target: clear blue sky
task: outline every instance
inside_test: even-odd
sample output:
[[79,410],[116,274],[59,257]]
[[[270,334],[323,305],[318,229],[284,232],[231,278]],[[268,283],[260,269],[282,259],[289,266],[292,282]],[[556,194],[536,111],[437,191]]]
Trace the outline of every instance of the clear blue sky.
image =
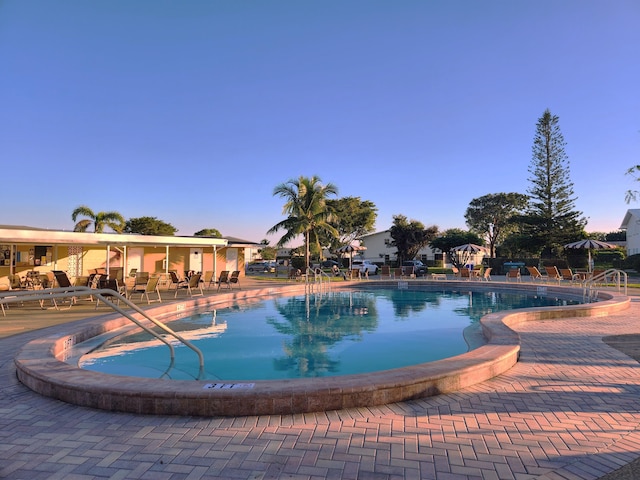
[[324,0],[320,1],[0,0],[0,160],[3,167],[0,223],[72,230],[71,211],[82,203],[97,211],[115,210],[127,217],[154,216],[175,226],[183,236],[204,228],[217,228],[222,234],[257,241],[267,237],[266,231],[282,219],[282,199],[273,196],[274,186],[301,175],[315,175],[338,186],[340,196],[357,196],[378,206],[377,231],[389,228],[396,213],[443,229],[465,226],[464,213],[471,199],[490,193],[527,191],[535,124],[546,108],[560,117],[578,208],[589,220],[587,231],[617,230],[627,209],[623,193],[639,186],[623,173],[640,162],[640,4],[639,0],[445,1]]

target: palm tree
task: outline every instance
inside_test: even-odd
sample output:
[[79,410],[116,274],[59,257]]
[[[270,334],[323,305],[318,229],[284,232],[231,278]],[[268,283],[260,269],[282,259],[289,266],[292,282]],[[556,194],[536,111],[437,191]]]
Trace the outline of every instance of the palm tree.
[[274,233],[281,229],[287,230],[277,244],[280,248],[300,234],[304,235],[305,241],[305,255],[306,265],[309,266],[310,248],[310,241],[314,240],[319,250],[320,248],[317,232],[324,231],[333,236],[338,236],[337,230],[328,223],[332,220],[332,215],[326,204],[327,196],[337,194],[337,187],[330,183],[322,185],[320,177],[315,176],[310,178],[301,176],[297,179],[291,179],[286,182],[275,187],[273,195],[283,197],[286,201],[282,213],[289,216],[271,228],[267,233]]
[[121,233],[124,229],[126,222],[123,216],[117,212],[99,212],[95,213],[88,207],[83,205],[76,208],[72,213],[72,219],[75,223],[79,216],[84,216],[90,218],[78,221],[74,227],[74,231],[79,232],[87,232],[90,226],[93,224],[95,233],[102,233],[107,226],[117,233]]

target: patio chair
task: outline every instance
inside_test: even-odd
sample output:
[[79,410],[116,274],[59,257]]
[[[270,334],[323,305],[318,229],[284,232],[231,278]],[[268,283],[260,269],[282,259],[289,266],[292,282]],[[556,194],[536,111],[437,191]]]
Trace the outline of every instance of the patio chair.
[[15,275],[9,274],[10,289],[15,290],[27,289],[26,288],[26,283],[21,279],[19,275]]
[[561,283],[562,277],[556,266],[544,266],[545,270],[547,274],[548,279],[557,281],[559,285]]
[[[120,282],[115,278],[110,278],[103,282],[102,288],[112,290],[124,297],[127,297],[126,285],[124,283]],[[97,296],[95,309],[97,309],[101,300]],[[116,303],[118,306],[120,303],[120,297],[116,296],[115,295]]]
[[185,284],[178,285],[175,293],[174,298],[177,298],[178,292],[185,289],[190,297],[205,295],[200,284],[201,274],[193,274]]
[[403,274],[403,269],[400,267],[396,268],[394,268],[393,273],[393,277],[397,279],[402,278]]
[[240,284],[239,279],[240,271],[233,271],[230,276],[229,279],[229,284],[231,288],[234,284],[237,285],[238,289],[240,289]]
[[[140,299],[146,298],[148,304],[162,301],[158,285],[160,280],[160,276],[149,277],[145,284],[139,283],[135,284],[130,294],[130,299],[134,294],[138,293],[141,295]],[[150,294],[155,294],[156,298],[151,299]]]
[[389,265],[383,265],[381,268],[380,278],[391,278],[392,275],[391,268]]
[[216,279],[213,271],[205,271],[203,277],[202,276],[203,287],[207,289],[211,288],[212,286],[216,284]]
[[168,288],[168,290],[172,289],[172,287],[177,290],[178,288],[182,288],[183,287],[188,283],[187,280],[180,279],[176,271],[171,271],[169,272],[170,278],[170,282]]
[[465,279],[470,280],[471,276],[469,268],[465,267],[461,267],[459,271],[459,275],[461,279]]
[[405,266],[403,267],[402,268],[402,277],[405,278],[414,278],[416,277],[413,266]]
[[480,279],[486,281],[490,281],[491,279],[491,275],[492,267],[486,267],[484,271],[482,277],[481,275]]
[[537,267],[533,266],[528,266],[526,267],[530,275],[530,278],[532,282],[539,281],[543,281],[546,279],[545,278],[538,269]]
[[519,268],[512,268],[508,270],[507,269],[506,280],[507,281],[514,281],[519,282],[521,281],[521,277],[520,270]]
[[334,277],[342,277],[346,282],[347,278],[347,274],[341,270],[340,269],[337,265],[333,265],[332,268],[332,273]]
[[[288,278],[291,280],[295,280],[297,281],[301,279],[302,274],[300,269],[290,268]],[[227,270],[227,282],[228,284],[228,277],[229,273]]]
[[351,280],[360,280],[361,276],[360,273],[361,273],[359,269],[351,269],[350,271],[350,275],[349,275]]
[[219,291],[224,284],[226,288],[231,289],[231,286],[229,282],[229,276],[230,272],[228,271],[222,271],[218,279],[218,286],[217,290]]

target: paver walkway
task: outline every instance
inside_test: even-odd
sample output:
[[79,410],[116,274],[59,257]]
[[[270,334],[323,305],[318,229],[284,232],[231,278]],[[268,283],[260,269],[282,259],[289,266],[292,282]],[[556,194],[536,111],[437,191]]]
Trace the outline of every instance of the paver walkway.
[[17,382],[12,360],[18,348],[29,340],[43,336],[46,331],[32,332],[0,339],[0,478],[33,480],[42,479],[327,479],[595,479],[640,457],[640,366],[636,361],[602,342],[602,336],[639,332],[640,303],[633,303],[630,310],[604,318],[584,318],[533,322],[520,329],[523,347],[520,362],[505,375],[453,394],[386,406],[301,415],[228,418],[158,417],[112,413],[73,406],[35,394]]

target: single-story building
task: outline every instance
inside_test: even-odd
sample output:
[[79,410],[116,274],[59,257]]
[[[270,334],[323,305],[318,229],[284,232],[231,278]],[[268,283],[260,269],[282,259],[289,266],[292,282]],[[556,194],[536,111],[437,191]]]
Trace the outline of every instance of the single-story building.
[[191,237],[106,233],[92,233],[39,229],[34,227],[0,225],[0,283],[8,283],[11,274],[23,277],[29,272],[36,271],[43,274],[55,270],[65,270],[70,277],[88,276],[97,269],[123,277],[133,270],[147,272],[151,275],[167,274],[172,270],[180,272],[191,271],[213,271],[215,276],[224,270],[244,272],[245,251],[256,246],[253,242],[232,238]]

